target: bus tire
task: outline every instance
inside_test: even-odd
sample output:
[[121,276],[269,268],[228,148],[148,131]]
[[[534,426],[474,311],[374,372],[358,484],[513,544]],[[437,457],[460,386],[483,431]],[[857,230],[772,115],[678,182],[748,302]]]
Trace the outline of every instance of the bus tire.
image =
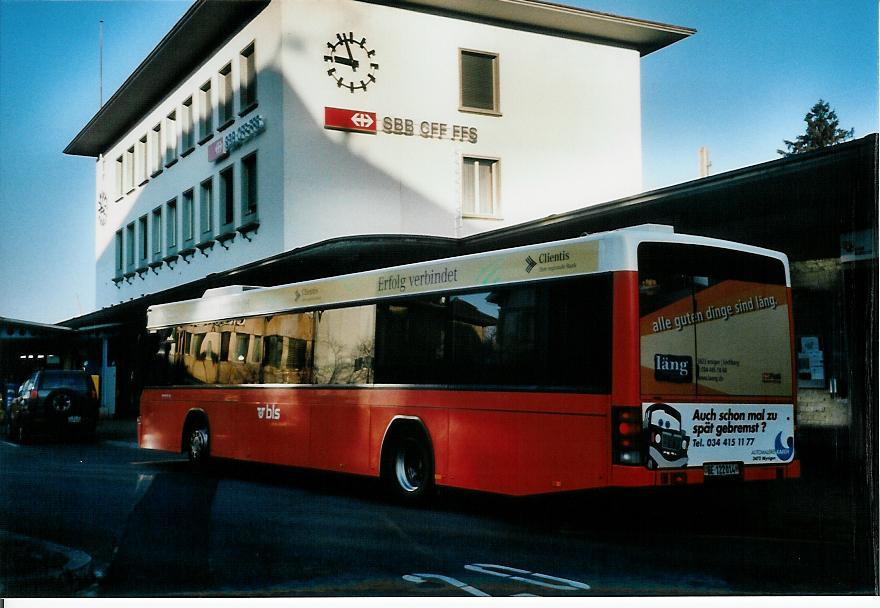
[[390,495],[399,502],[412,505],[424,503],[433,492],[434,484],[434,461],[430,444],[424,431],[413,424],[398,429],[389,435],[383,450],[381,477]]
[[184,449],[186,450],[189,461],[194,465],[199,466],[204,464],[209,460],[210,454],[210,434],[207,419],[203,413],[199,412],[193,412],[189,416],[185,425],[183,435]]

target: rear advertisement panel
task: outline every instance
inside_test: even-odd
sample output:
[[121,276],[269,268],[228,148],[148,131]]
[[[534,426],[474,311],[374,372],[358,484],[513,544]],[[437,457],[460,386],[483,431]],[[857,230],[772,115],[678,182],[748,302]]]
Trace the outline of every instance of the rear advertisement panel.
[[643,394],[658,395],[790,396],[792,391],[789,317],[786,288],[782,286],[731,280],[726,280],[711,286],[684,293],[668,304],[643,315],[640,323],[641,345],[641,381]]
[[701,466],[710,463],[777,464],[792,462],[794,455],[794,420],[792,404],[783,404],[643,403],[643,424],[648,440],[648,467],[653,469]]

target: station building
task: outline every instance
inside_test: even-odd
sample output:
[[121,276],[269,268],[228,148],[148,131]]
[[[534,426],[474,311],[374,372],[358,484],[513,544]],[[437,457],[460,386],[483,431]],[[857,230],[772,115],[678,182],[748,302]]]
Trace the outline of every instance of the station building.
[[375,2],[356,0],[197,1],[68,146],[65,153],[96,157],[96,305],[104,307],[157,293],[287,251],[338,238],[359,235],[403,234],[458,238],[633,194],[641,190],[640,58],[692,34],[693,30],[529,0]]

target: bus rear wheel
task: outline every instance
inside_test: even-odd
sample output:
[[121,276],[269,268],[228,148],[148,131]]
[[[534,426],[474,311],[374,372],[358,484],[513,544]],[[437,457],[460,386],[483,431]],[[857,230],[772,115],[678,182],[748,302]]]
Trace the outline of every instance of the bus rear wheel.
[[392,497],[406,504],[415,504],[423,502],[430,496],[434,485],[434,468],[432,454],[427,440],[422,433],[417,433],[410,430],[405,430],[392,437],[386,448],[383,465],[382,476],[385,484]]

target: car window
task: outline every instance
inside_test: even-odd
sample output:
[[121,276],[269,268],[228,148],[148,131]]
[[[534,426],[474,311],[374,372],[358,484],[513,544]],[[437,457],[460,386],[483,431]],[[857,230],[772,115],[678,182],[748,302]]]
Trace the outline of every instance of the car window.
[[43,388],[65,388],[80,391],[88,391],[85,374],[77,372],[53,371],[45,371],[40,380],[40,386]]
[[18,395],[21,396],[25,395],[29,390],[31,379],[26,379],[20,386],[18,391]]

